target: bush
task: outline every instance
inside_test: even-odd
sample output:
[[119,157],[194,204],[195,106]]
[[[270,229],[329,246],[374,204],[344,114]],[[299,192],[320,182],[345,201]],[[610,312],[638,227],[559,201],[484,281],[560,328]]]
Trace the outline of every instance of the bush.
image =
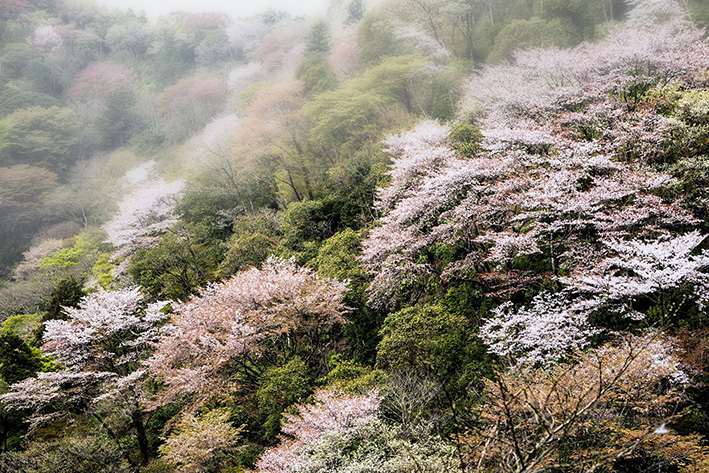
[[452,127],[450,134],[451,146],[456,151],[462,156],[469,158],[472,158],[482,150],[480,145],[483,139],[483,136],[479,128],[473,125],[461,123]]

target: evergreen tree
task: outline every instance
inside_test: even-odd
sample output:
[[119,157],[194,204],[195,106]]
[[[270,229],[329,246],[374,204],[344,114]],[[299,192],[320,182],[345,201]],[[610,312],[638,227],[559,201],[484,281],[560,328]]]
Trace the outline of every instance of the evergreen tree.
[[348,18],[346,22],[348,24],[355,23],[362,19],[365,12],[364,4],[362,0],[352,0],[348,7]]
[[308,36],[306,51],[308,53],[325,53],[329,51],[331,43],[329,28],[326,22],[322,20],[319,20],[312,26]]

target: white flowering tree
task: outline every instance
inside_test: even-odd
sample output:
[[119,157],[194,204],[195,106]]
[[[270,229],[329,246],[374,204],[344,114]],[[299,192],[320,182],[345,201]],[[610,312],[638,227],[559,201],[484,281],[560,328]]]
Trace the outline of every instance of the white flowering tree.
[[183,180],[168,182],[159,177],[155,169],[156,162],[150,161],[130,170],[122,177],[126,196],[118,203],[119,211],[112,219],[104,224],[102,228],[108,235],[107,242],[112,244],[116,250],[113,256],[114,261],[121,263],[114,270],[114,277],[122,274],[127,268],[130,262],[130,258],[137,249],[156,245],[160,240],[160,235],[177,222],[174,212],[178,198],[181,194],[184,184]]
[[149,413],[145,406],[147,396],[143,389],[143,383],[146,373],[139,362],[146,358],[167,317],[162,311],[166,303],[145,304],[138,288],[129,288],[121,290],[94,293],[84,297],[77,308],[65,308],[67,320],[52,320],[45,323],[43,352],[55,357],[59,369],[53,372],[39,373],[36,378],[29,378],[11,386],[11,391],[0,398],[12,409],[30,411],[33,426],[77,414],[92,414],[113,434],[101,415],[118,407],[135,433],[143,463],[149,462],[150,453],[145,425]]
[[[412,130],[384,141],[393,159],[389,184],[380,190],[378,204],[383,216],[363,244],[362,260],[374,278],[370,286],[370,302],[378,306],[395,305],[405,289],[414,299],[432,277],[440,283],[476,280],[487,294],[501,295],[534,280],[539,283],[582,268],[591,268],[603,262],[610,241],[627,242],[631,236],[650,241],[696,225],[699,221],[676,200],[667,197],[678,181],[651,166],[663,160],[677,124],[643,101],[648,91],[671,83],[691,88],[697,84],[709,64],[706,43],[681,15],[660,16],[661,20],[633,21],[613,29],[605,39],[566,50],[531,50],[517,53],[515,65],[490,66],[469,81],[463,106],[478,123],[482,137],[477,154],[460,156],[449,138],[450,128],[428,120]],[[538,272],[526,271],[529,261],[544,268]],[[638,2],[637,9],[658,10],[647,2]],[[439,257],[441,247],[446,249],[446,258]]]
[[587,346],[591,337],[598,332],[588,323],[586,311],[570,302],[563,293],[543,293],[534,298],[530,306],[515,309],[511,303],[502,304],[495,309],[492,316],[483,325],[480,330],[480,336],[488,345],[491,352],[497,355],[509,358],[513,364],[529,366],[530,365],[553,363],[565,355],[569,355]]
[[348,428],[364,424],[374,419],[378,412],[381,399],[376,390],[363,395],[356,395],[333,391],[322,390],[315,393],[315,403],[298,406],[298,415],[287,415],[282,430],[288,437],[283,437],[279,445],[266,451],[256,465],[256,471],[260,473],[293,473],[307,470],[310,463],[307,453],[309,447],[325,436],[335,434]]
[[707,237],[697,230],[683,235],[652,240],[609,240],[604,242],[610,255],[591,268],[579,268],[570,276],[562,279],[572,291],[576,291],[589,299],[588,308],[608,307],[637,319],[645,316],[633,309],[633,304],[643,298],[648,298],[661,309],[661,317],[669,317],[677,307],[672,307],[673,301],[680,295],[702,307],[706,304],[708,296],[709,278],[709,251],[697,249]]

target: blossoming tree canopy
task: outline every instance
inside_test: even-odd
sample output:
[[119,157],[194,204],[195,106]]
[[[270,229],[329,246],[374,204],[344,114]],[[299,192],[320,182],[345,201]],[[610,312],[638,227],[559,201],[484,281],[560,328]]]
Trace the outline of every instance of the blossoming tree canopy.
[[331,435],[348,428],[369,422],[378,414],[381,398],[375,390],[361,395],[353,395],[335,391],[321,390],[315,394],[315,402],[312,404],[298,405],[298,415],[287,415],[283,429],[284,433],[293,436],[293,440],[285,440],[278,446],[267,450],[257,463],[256,468],[259,473],[296,472],[306,468],[310,462],[306,454],[308,447],[326,435]]
[[171,386],[181,390],[190,389],[202,392],[236,366],[251,380],[259,379],[261,372],[257,359],[270,352],[297,351],[301,345],[317,344],[319,335],[334,324],[345,323],[343,299],[346,283],[320,277],[311,269],[296,266],[294,262],[270,257],[261,269],[254,268],[240,272],[228,280],[212,284],[185,303],[176,305],[169,332],[159,340],[156,352],[149,361],[149,366]]
[[[648,102],[642,104],[629,92],[641,88],[645,91],[671,82],[693,86],[708,65],[706,49],[694,30],[680,20],[662,23],[662,34],[633,24],[620,27],[605,40],[568,50],[532,50],[520,53],[514,65],[488,67],[469,82],[466,100],[483,137],[479,152],[471,156],[458,155],[450,141],[448,127],[430,121],[384,142],[393,158],[389,184],[379,191],[379,206],[384,215],[364,243],[363,261],[375,278],[370,287],[371,302],[379,305],[396,303],[396,288],[420,285],[429,277],[458,278],[493,272],[503,274],[518,269],[514,263],[524,256],[546,260],[553,276],[591,262],[587,259],[603,246],[602,241],[624,240],[641,229],[645,238],[659,237],[678,228],[695,225],[699,222],[679,201],[664,197],[678,181],[652,166],[665,158],[675,125]],[[431,247],[450,248],[454,258],[444,262],[431,254]]]
[[67,320],[51,320],[45,323],[44,344],[42,348],[46,353],[54,356],[62,368],[56,371],[39,373],[36,378],[29,378],[13,385],[12,390],[0,398],[12,409],[29,410],[32,414],[32,425],[36,426],[63,417],[89,412],[100,419],[107,405],[109,411],[121,408],[131,420],[144,463],[149,459],[145,422],[148,416],[144,403],[147,399],[143,384],[146,372],[140,365],[158,336],[167,316],[162,310],[167,303],[161,302],[145,304],[138,287],[120,290],[97,292],[84,297],[77,308],[65,308]]
[[[139,288],[135,287],[122,290],[97,292],[84,297],[77,308],[65,308],[67,320],[51,320],[45,323],[43,352],[53,356],[64,369],[51,373],[40,373],[37,379],[30,379],[13,386],[14,390],[3,398],[24,408],[30,408],[41,411],[65,394],[59,387],[63,382],[72,383],[77,380],[83,383],[101,381],[97,391],[107,395],[123,389],[133,389],[144,372],[137,363],[146,356],[150,346],[156,339],[167,316],[162,310],[167,303],[161,302],[147,304],[143,302]],[[91,393],[83,393],[90,398]]]

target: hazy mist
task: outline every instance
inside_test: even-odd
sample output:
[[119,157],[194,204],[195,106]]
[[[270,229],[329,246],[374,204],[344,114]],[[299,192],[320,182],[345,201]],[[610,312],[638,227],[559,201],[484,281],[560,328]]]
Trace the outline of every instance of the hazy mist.
[[131,8],[136,12],[144,11],[151,18],[174,11],[199,12],[217,11],[227,13],[234,17],[246,17],[260,13],[270,8],[277,10],[284,10],[295,15],[305,15],[324,10],[329,2],[325,0],[300,0],[296,2],[289,0],[248,1],[244,0],[205,0],[197,2],[192,0],[152,0],[148,2],[139,0],[100,0],[100,2],[110,7],[125,9]]
[[0,473],[354,473],[709,472],[709,81],[709,0],[0,0]]

